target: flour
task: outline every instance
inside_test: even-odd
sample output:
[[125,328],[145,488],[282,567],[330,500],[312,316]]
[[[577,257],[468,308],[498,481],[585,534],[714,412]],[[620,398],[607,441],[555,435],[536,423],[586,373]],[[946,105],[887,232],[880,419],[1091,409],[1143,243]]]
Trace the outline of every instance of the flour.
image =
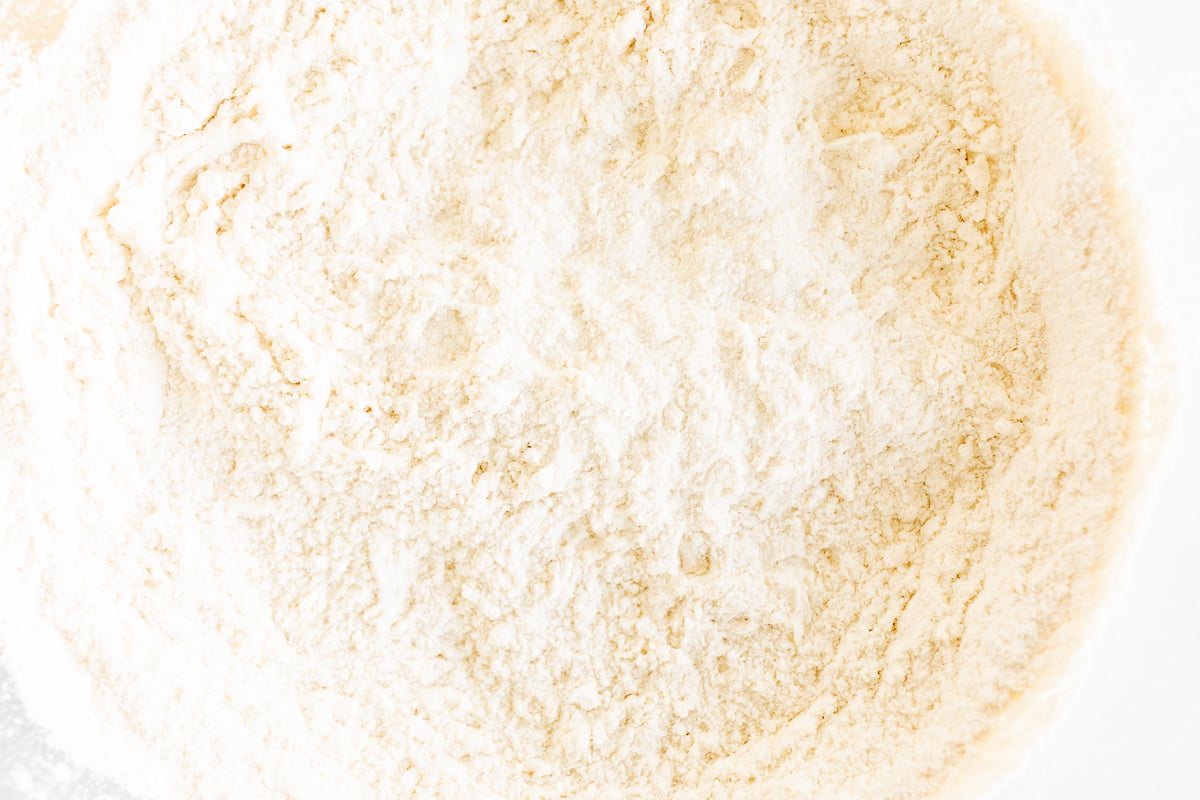
[[69,751],[147,797],[914,798],[932,794],[1045,673],[1041,661],[1085,608],[1114,539],[1136,449],[1140,331],[1137,278],[1103,153],[1018,18],[992,0],[805,2],[298,2],[112,0],[78,6],[36,62],[15,60],[2,118],[0,410],[2,647],[33,714]]

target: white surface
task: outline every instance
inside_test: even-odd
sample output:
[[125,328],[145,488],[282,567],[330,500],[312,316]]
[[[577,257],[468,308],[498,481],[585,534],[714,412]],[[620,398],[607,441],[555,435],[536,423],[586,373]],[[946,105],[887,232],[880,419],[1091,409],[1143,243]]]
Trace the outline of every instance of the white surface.
[[[1118,107],[1128,112],[1131,178],[1144,209],[1147,254],[1163,319],[1168,324],[1176,370],[1176,413],[1142,525],[1117,573],[1108,603],[1063,694],[1063,713],[988,800],[1153,799],[1200,798],[1200,782],[1193,775],[1192,762],[1200,748],[1200,696],[1194,666],[1200,655],[1200,581],[1192,576],[1200,566],[1200,430],[1200,273],[1190,239],[1200,228],[1200,156],[1200,46],[1193,42],[1196,11],[1178,0],[1040,0],[1038,4],[1060,19],[1085,52],[1101,84],[1113,90]],[[0,735],[0,773],[15,769],[28,775],[29,789],[13,796],[15,785],[0,780],[0,800],[18,797],[60,799],[113,795],[83,789],[83,777],[61,767],[38,745],[17,747],[8,735]],[[0,734],[12,734],[15,711],[0,680]]]

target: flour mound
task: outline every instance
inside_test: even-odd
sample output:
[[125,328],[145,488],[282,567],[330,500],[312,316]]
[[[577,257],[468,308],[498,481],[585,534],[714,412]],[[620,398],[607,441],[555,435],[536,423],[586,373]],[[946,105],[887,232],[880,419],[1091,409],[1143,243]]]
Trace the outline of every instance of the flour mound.
[[0,424],[3,472],[0,644],[33,714],[77,755],[148,797],[913,798],[930,795],[1042,674],[1035,665],[1084,609],[1113,540],[1135,453],[1139,312],[1135,273],[1102,152],[1018,19],[993,0],[773,2],[325,2],[218,0],[186,4],[110,0],[81,7],[4,100]]

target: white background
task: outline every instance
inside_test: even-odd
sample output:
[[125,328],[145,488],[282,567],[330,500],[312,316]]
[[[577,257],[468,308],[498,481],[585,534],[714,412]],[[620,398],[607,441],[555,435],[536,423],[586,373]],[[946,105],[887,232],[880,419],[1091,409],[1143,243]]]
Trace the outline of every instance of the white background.
[[[1132,187],[1143,208],[1147,261],[1175,372],[1174,420],[1148,494],[1139,530],[1130,544],[1089,641],[1059,694],[1059,720],[1045,730],[987,800],[1170,800],[1200,799],[1200,783],[1192,769],[1200,763],[1200,496],[1200,269],[1193,240],[1200,232],[1200,47],[1195,32],[1200,15],[1189,1],[1174,0],[1036,0],[1039,6],[1076,42],[1123,119],[1117,142],[1125,144]],[[26,778],[47,782],[20,795],[57,800],[91,795],[115,797],[77,772],[53,767],[54,756],[37,741],[16,744],[12,722],[18,711],[0,675],[0,772],[26,759]],[[9,800],[15,786],[0,780],[0,800]]]

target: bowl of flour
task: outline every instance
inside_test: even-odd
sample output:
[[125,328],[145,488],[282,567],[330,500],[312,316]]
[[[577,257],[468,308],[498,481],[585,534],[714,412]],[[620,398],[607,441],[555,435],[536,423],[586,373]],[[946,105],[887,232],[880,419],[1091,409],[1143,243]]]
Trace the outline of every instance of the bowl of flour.
[[964,792],[1064,669],[1124,537],[1146,450],[1151,355],[1140,249],[1103,121],[1084,81],[1022,10],[999,0],[834,0],[815,2],[327,2],[107,0],[14,12],[0,64],[0,255],[0,650],[7,675],[0,696],[93,778],[29,745],[9,760],[9,793],[37,797],[36,774],[58,772],[60,785],[143,798],[933,798]]

